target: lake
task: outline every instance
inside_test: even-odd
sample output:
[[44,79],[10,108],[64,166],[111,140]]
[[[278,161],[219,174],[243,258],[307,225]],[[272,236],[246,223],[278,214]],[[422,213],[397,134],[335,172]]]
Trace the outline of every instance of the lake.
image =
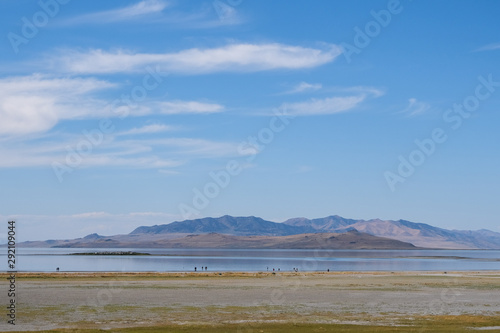
[[[202,267],[207,267],[207,271],[246,271],[250,272],[263,271],[292,271],[294,267],[301,271],[379,271],[451,271],[496,270],[500,269],[500,250],[297,250],[269,249],[262,250],[254,249],[140,249],[134,248],[122,249],[30,248],[17,248],[16,253],[16,271],[39,272],[54,272],[58,266],[60,271],[75,272],[117,271],[132,272],[154,271],[159,272],[193,272],[195,266],[199,272]],[[131,251],[152,254],[147,256],[125,255],[115,256],[67,255],[71,253],[98,252],[105,251]],[[6,260],[2,260],[3,270],[7,270]]]

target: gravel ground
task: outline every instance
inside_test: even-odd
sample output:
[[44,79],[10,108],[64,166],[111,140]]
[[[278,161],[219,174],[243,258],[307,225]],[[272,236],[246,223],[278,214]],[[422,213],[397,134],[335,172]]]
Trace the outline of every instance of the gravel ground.
[[[4,315],[0,324],[0,331],[18,331],[60,328],[103,328],[145,326],[173,323],[178,324],[205,323],[241,323],[242,327],[249,327],[254,322],[286,322],[365,323],[397,324],[404,320],[439,315],[453,316],[464,315],[500,316],[500,272],[484,272],[434,273],[430,272],[382,273],[336,273],[283,273],[274,275],[267,273],[256,274],[252,273],[188,273],[184,274],[148,273],[27,274],[18,275],[16,283],[17,292],[16,326],[8,325]],[[6,306],[8,301],[6,290],[0,298]],[[0,278],[5,281],[5,273]]]

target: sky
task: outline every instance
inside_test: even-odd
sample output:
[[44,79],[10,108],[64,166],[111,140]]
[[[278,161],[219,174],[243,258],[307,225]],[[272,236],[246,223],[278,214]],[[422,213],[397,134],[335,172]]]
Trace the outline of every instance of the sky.
[[211,216],[255,216],[278,222],[294,217],[318,218],[333,215],[359,219],[403,219],[449,229],[500,231],[500,130],[500,4],[496,1],[372,1],[164,0],[84,1],[75,0],[1,1],[0,6],[0,191],[1,242],[6,240],[8,220],[16,219],[18,241],[75,238],[96,232],[102,235],[125,234],[140,226]]

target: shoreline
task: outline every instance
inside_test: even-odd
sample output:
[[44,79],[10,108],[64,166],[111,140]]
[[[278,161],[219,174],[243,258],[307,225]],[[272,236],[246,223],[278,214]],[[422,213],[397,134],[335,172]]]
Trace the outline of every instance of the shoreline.
[[[481,276],[500,275],[500,268],[497,270],[476,270],[438,271],[432,270],[413,271],[409,270],[403,271],[326,271],[273,271],[201,271],[197,272],[191,271],[160,272],[158,271],[65,271],[53,272],[15,271],[17,278],[43,277],[59,278],[65,278],[73,276],[88,277],[98,276],[145,277],[242,277],[251,277],[288,276],[292,277],[303,276],[339,276],[354,275],[377,276],[411,276],[409,275],[418,276],[420,275],[425,276],[433,275],[438,276],[456,276],[454,275],[468,276],[477,275]],[[10,272],[0,272],[0,279],[9,276]]]

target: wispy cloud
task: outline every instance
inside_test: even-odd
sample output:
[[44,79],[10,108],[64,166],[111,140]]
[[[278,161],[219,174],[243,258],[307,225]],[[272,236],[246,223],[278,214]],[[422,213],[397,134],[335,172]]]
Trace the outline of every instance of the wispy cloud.
[[299,93],[316,91],[322,89],[322,84],[313,84],[305,82],[301,82],[290,90],[285,92],[284,94],[294,94]]
[[[175,168],[185,163],[179,156],[170,155],[166,152],[158,153],[153,150],[154,147],[146,142],[129,142],[118,140],[113,140],[113,138],[107,138],[104,144],[93,146],[91,151],[79,155],[79,163],[75,166],[79,168],[96,167],[123,167],[137,169]],[[0,168],[27,167],[40,167],[51,168],[54,162],[63,165],[67,165],[69,151],[78,152],[78,143],[83,142],[87,142],[83,136],[73,136],[74,138],[67,140],[62,139],[58,142],[49,141],[51,142],[35,140],[30,142],[25,141],[21,142],[15,141],[9,142],[9,145],[0,148],[0,153],[3,158],[0,162]],[[189,157],[196,158],[194,155]]]
[[[90,151],[79,153],[81,160],[76,167],[80,168],[97,167],[122,167],[136,169],[157,169],[172,170],[190,161],[203,159],[226,158],[239,156],[238,151],[239,142],[221,141],[184,137],[164,137],[158,138],[154,136],[150,138],[141,137],[135,138],[133,135],[164,129],[160,127],[147,126],[104,136],[102,143],[93,145]],[[87,136],[74,134],[59,134],[48,137],[40,138],[33,138],[29,140],[4,139],[0,149],[0,168],[25,167],[45,167],[49,168],[55,163],[63,165],[67,165],[68,152],[77,152],[80,144],[89,141]]]
[[129,6],[100,12],[87,14],[72,18],[64,23],[69,24],[83,24],[87,23],[98,24],[133,20],[143,18],[146,16],[162,12],[168,5],[166,2],[158,0],[144,0]]
[[400,112],[404,113],[410,116],[415,116],[420,115],[424,113],[430,109],[431,107],[429,104],[421,101],[419,101],[415,98],[410,98],[408,101],[408,105],[405,109]]
[[205,103],[194,101],[169,101],[167,102],[162,102],[158,103],[158,108],[162,114],[205,114],[222,112],[224,110],[224,106],[219,104],[213,103]]
[[140,127],[136,127],[126,131],[115,134],[118,136],[127,135],[148,134],[164,132],[173,130],[175,127],[162,124],[149,124],[151,125],[147,125]]
[[186,29],[209,29],[218,27],[239,25],[245,23],[247,20],[246,16],[242,13],[241,7],[239,8],[237,2],[222,0],[214,0],[206,3],[200,2],[200,6],[193,10],[187,11],[177,10],[167,11],[159,22],[163,24],[173,25],[177,28]]
[[[62,121],[95,118],[111,118],[120,116],[125,114],[132,117],[154,114],[210,114],[224,111],[224,106],[217,103],[207,103],[196,101],[190,101],[176,100],[159,102],[146,100],[137,105],[117,104],[98,96],[105,90],[119,87],[118,84],[92,78],[60,78],[35,74],[28,76],[19,76],[0,79],[0,136],[19,136],[47,132]],[[154,130],[167,129],[153,126],[141,130]]]
[[183,29],[208,29],[223,26],[243,24],[245,20],[240,10],[225,1],[216,0],[210,3],[203,3],[197,8],[190,8],[188,11],[180,9],[179,2],[167,2],[159,0],[143,0],[132,5],[124,7],[103,11],[85,14],[70,18],[62,22],[63,25],[102,24],[108,24],[124,22],[137,22],[143,24],[158,24],[172,26]]
[[308,115],[323,115],[339,113],[355,108],[360,103],[365,100],[365,96],[346,96],[344,97],[334,97],[319,99],[314,98],[304,102],[292,103],[288,103],[283,106],[290,115],[299,115],[303,116]]
[[122,50],[110,52],[98,49],[85,52],[73,50],[66,50],[54,58],[50,58],[47,65],[54,64],[52,70],[75,74],[94,74],[117,73],[139,72],[149,65],[157,65],[163,72],[189,74],[202,74],[218,72],[250,72],[270,70],[311,68],[323,65],[332,61],[341,54],[339,47],[332,45],[322,49],[288,45],[273,43],[275,44],[233,44],[217,48],[203,49],[196,48],[184,50],[174,53],[134,53],[130,51]]
[[105,103],[91,97],[91,93],[105,89],[115,87],[115,85],[109,82],[92,78],[53,78],[37,74],[29,76],[0,78],[0,135],[19,135],[47,131],[61,120],[68,119],[83,118],[91,114],[95,115],[103,109]]
[[371,88],[366,90],[358,92],[357,94],[353,94],[346,96],[336,96],[319,99],[315,98],[302,102],[292,103],[283,103],[280,108],[285,109],[289,114],[298,116],[319,115],[326,115],[344,112],[354,109],[369,97],[379,97],[383,92]]
[[473,52],[477,52],[488,51],[496,50],[500,49],[500,42],[496,43],[493,43],[485,45],[474,50]]

